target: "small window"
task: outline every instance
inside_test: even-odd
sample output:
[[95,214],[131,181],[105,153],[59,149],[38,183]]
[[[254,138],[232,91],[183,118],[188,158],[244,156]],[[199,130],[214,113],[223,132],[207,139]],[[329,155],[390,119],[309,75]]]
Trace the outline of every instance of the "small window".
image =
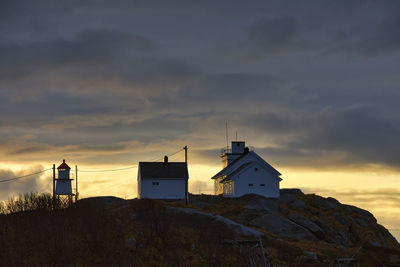
[[261,187],[265,187],[265,184],[260,184]]
[[249,187],[252,187],[254,185],[252,184],[248,184]]
[[255,169],[254,167],[254,171],[257,172],[258,170],[257,166]]
[[154,182],[151,184],[155,185],[159,185],[159,182]]

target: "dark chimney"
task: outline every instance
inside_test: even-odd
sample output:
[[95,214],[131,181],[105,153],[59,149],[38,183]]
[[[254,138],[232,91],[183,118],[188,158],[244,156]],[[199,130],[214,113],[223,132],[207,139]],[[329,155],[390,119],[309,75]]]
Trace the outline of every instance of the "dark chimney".
[[63,163],[65,163],[65,159],[63,159]]
[[168,164],[168,156],[164,156],[164,164]]
[[249,147],[245,147],[243,151],[243,153],[244,155],[249,153]]

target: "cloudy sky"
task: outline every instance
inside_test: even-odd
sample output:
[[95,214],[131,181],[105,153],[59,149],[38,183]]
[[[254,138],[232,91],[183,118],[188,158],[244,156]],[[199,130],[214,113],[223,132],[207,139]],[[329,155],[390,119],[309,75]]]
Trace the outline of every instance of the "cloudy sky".
[[[228,122],[229,138],[244,140],[269,162],[283,173],[282,187],[298,187],[372,210],[380,222],[392,229],[400,228],[400,219],[394,216],[400,205],[400,78],[400,3],[396,1],[182,1],[88,1],[35,1],[1,0],[0,8],[0,179],[10,178],[49,168],[63,159],[83,170],[94,170],[134,166],[138,161],[154,160],[189,145],[191,192],[212,192],[211,176],[220,169],[219,150],[226,144],[224,123]],[[136,169],[116,172],[80,174],[81,196],[110,194],[126,197],[136,197]],[[0,184],[1,199],[22,192],[50,190],[48,171],[42,175]],[[183,160],[183,153],[178,153],[172,159]]]

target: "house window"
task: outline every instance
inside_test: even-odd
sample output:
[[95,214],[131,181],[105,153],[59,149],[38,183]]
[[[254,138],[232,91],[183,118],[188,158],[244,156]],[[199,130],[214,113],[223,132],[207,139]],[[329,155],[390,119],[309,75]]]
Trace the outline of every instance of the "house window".
[[260,184],[261,187],[265,187],[265,184]]
[[160,182],[154,182],[151,184],[156,185],[157,185],[158,187],[159,183]]
[[254,171],[257,172],[258,170],[257,166],[255,169],[254,167]]
[[249,187],[252,187],[254,185],[252,184],[248,184]]
[[229,185],[229,194],[232,195],[233,193],[233,182],[230,182]]

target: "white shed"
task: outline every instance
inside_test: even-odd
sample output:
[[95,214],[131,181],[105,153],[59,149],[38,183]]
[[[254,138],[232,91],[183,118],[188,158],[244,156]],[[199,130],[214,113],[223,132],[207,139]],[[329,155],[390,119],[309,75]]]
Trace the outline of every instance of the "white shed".
[[186,199],[188,191],[188,168],[186,162],[168,162],[168,157],[164,157],[164,162],[139,162],[137,182],[138,186],[138,198],[140,199],[144,198],[163,199]]
[[223,164],[223,169],[212,177],[215,187],[215,194],[223,194],[224,196],[235,197],[239,197],[243,195],[252,193],[274,198],[279,197],[280,193],[279,192],[281,177],[280,179],[281,174],[274,168],[253,151],[251,151],[245,146],[245,142],[240,142],[234,141],[231,148],[224,149],[221,156]]

